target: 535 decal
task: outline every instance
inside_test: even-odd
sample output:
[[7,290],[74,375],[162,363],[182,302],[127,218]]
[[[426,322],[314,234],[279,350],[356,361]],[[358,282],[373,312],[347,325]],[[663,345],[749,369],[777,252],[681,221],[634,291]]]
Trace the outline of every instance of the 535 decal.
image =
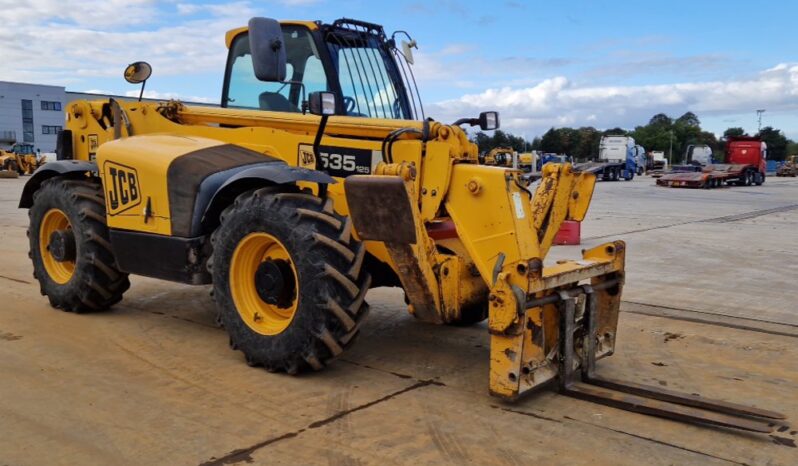
[[381,152],[368,149],[363,149],[323,146],[319,147],[318,160],[318,167],[316,167],[316,160],[313,154],[313,149],[311,145],[303,144],[299,146],[298,163],[302,167],[322,170],[335,177],[346,177],[357,174],[371,174],[375,166],[381,159]]
[[[358,173],[358,166],[356,160],[356,156],[352,154],[328,153],[320,151],[320,158],[322,166],[321,168],[328,171],[333,170],[355,173]],[[369,173],[371,167],[364,167],[370,169],[360,173]]]

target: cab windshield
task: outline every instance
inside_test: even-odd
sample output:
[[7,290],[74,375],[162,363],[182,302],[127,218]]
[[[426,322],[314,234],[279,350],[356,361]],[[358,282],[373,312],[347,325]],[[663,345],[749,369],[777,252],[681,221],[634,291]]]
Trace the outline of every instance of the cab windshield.
[[321,91],[335,92],[340,102],[338,114],[383,119],[416,119],[422,117],[419,100],[416,93],[410,99],[404,86],[411,74],[409,67],[398,52],[387,46],[384,35],[368,31],[331,26],[322,28],[320,43],[325,44],[319,47],[313,33],[307,27],[299,25],[282,25],[286,53],[286,82],[262,82],[255,77],[247,34],[239,35],[232,43],[228,63],[223,107],[253,109],[284,112],[301,112],[303,103],[310,92]]
[[390,55],[376,35],[345,30],[336,30],[328,33],[325,39],[338,76],[343,98],[346,115],[391,119],[407,119],[412,118],[402,99],[401,82],[397,68]]
[[24,155],[33,154],[34,152],[33,145],[27,144],[17,144],[13,147],[12,151],[18,155]]

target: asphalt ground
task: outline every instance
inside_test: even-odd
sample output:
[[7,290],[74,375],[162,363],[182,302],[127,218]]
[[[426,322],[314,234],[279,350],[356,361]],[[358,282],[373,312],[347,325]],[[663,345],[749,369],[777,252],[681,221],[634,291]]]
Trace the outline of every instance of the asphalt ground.
[[467,329],[420,324],[407,314],[399,289],[373,289],[367,297],[373,309],[357,343],[326,371],[294,377],[247,367],[241,353],[229,350],[225,331],[216,327],[207,287],[190,287],[135,276],[124,300],[107,313],[77,315],[53,310],[39,293],[27,254],[27,212],[15,208],[25,179],[0,181],[0,465],[151,464],[468,464],[669,465],[704,464],[797,465],[798,371],[798,180],[769,178],[763,187],[736,187],[705,191],[656,187],[648,176],[629,182],[599,182],[582,234],[583,246],[556,247],[549,258],[579,257],[579,249],[615,239],[627,241],[627,274],[616,355],[598,363],[602,374],[783,412],[791,419],[770,435],[748,434],[720,428],[694,426],[628,412],[570,398],[546,389],[511,404],[488,396],[488,334],[484,323]]

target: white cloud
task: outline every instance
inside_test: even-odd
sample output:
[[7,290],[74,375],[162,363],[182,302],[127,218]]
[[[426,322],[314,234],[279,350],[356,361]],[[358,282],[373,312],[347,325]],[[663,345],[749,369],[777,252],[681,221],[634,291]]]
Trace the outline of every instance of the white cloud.
[[452,121],[460,117],[473,115],[486,110],[499,110],[502,117],[502,126],[509,131],[541,133],[552,126],[570,126],[591,125],[603,128],[619,126],[629,128],[646,122],[652,115],[661,112],[677,115],[689,110],[705,115],[752,112],[757,108],[767,108],[769,112],[783,112],[798,109],[798,63],[782,63],[747,79],[650,85],[604,86],[579,85],[562,76],[545,79],[532,86],[519,88],[509,87],[496,88],[429,105],[427,114],[443,121]]
[[[174,15],[171,2],[148,0],[32,0],[28,2],[16,2],[0,0],[0,24],[14,24],[14,27],[0,27],[0,55],[5,66],[0,67],[0,79],[17,81],[73,85],[104,77],[119,77],[125,66],[132,61],[144,59],[153,65],[155,77],[174,75],[192,76],[204,72],[215,71],[221,75],[226,55],[223,39],[226,31],[244,24],[245,19],[254,14],[249,2],[207,4],[196,7],[205,15],[177,22],[168,20],[168,15]],[[184,7],[183,12],[192,12],[192,6]]]
[[313,4],[320,3],[321,0],[280,0],[280,4],[281,3],[287,6],[304,6]]
[[154,8],[157,2],[153,0],[105,0],[101,1],[91,0],[29,0],[22,2],[15,0],[0,0],[0,24],[15,26],[10,28],[3,28],[15,33],[20,28],[39,23],[42,19],[58,22],[69,22],[80,26],[91,27],[102,25],[138,24],[154,18],[155,12]]
[[574,62],[569,59],[553,57],[505,56],[487,58],[478,53],[473,46],[466,44],[450,44],[439,50],[428,51],[424,48],[412,51],[415,63],[413,70],[420,83],[429,84],[447,84],[454,83],[459,87],[476,87],[478,82],[497,82],[505,84],[521,81],[528,81],[536,76],[541,77],[546,71],[567,66]]
[[201,5],[186,3],[180,3],[176,5],[177,12],[182,15],[191,15],[201,11]]
[[[213,99],[205,97],[195,96],[187,96],[179,93],[169,92],[160,92],[152,90],[145,90],[143,97],[148,99],[169,100],[180,100],[186,102],[208,103],[213,104],[218,104],[218,99]],[[140,92],[139,90],[134,90],[132,91],[126,91],[125,94],[128,97],[138,97]],[[96,93],[91,91],[86,91],[90,93]]]

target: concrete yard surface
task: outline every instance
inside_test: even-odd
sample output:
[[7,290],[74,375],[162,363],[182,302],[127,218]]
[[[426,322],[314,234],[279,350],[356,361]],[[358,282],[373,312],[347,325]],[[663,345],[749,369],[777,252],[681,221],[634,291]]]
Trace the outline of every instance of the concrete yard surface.
[[582,232],[583,245],[553,248],[549,260],[579,256],[579,249],[615,239],[627,241],[627,274],[616,355],[598,362],[600,374],[783,412],[789,417],[770,436],[679,423],[568,398],[546,389],[509,404],[488,395],[489,337],[485,323],[466,328],[418,324],[406,311],[400,289],[373,289],[368,296],[372,310],[356,344],[325,371],[295,377],[247,367],[241,353],[229,350],[227,334],[214,324],[214,307],[206,287],[192,287],[134,276],[124,300],[106,313],[79,315],[52,310],[33,278],[26,235],[27,212],[16,207],[25,178],[0,180],[0,457],[0,465],[253,464],[357,464],[726,465],[798,465],[798,180],[769,178],[764,186],[698,190],[658,188],[648,176],[629,182],[599,182]]

